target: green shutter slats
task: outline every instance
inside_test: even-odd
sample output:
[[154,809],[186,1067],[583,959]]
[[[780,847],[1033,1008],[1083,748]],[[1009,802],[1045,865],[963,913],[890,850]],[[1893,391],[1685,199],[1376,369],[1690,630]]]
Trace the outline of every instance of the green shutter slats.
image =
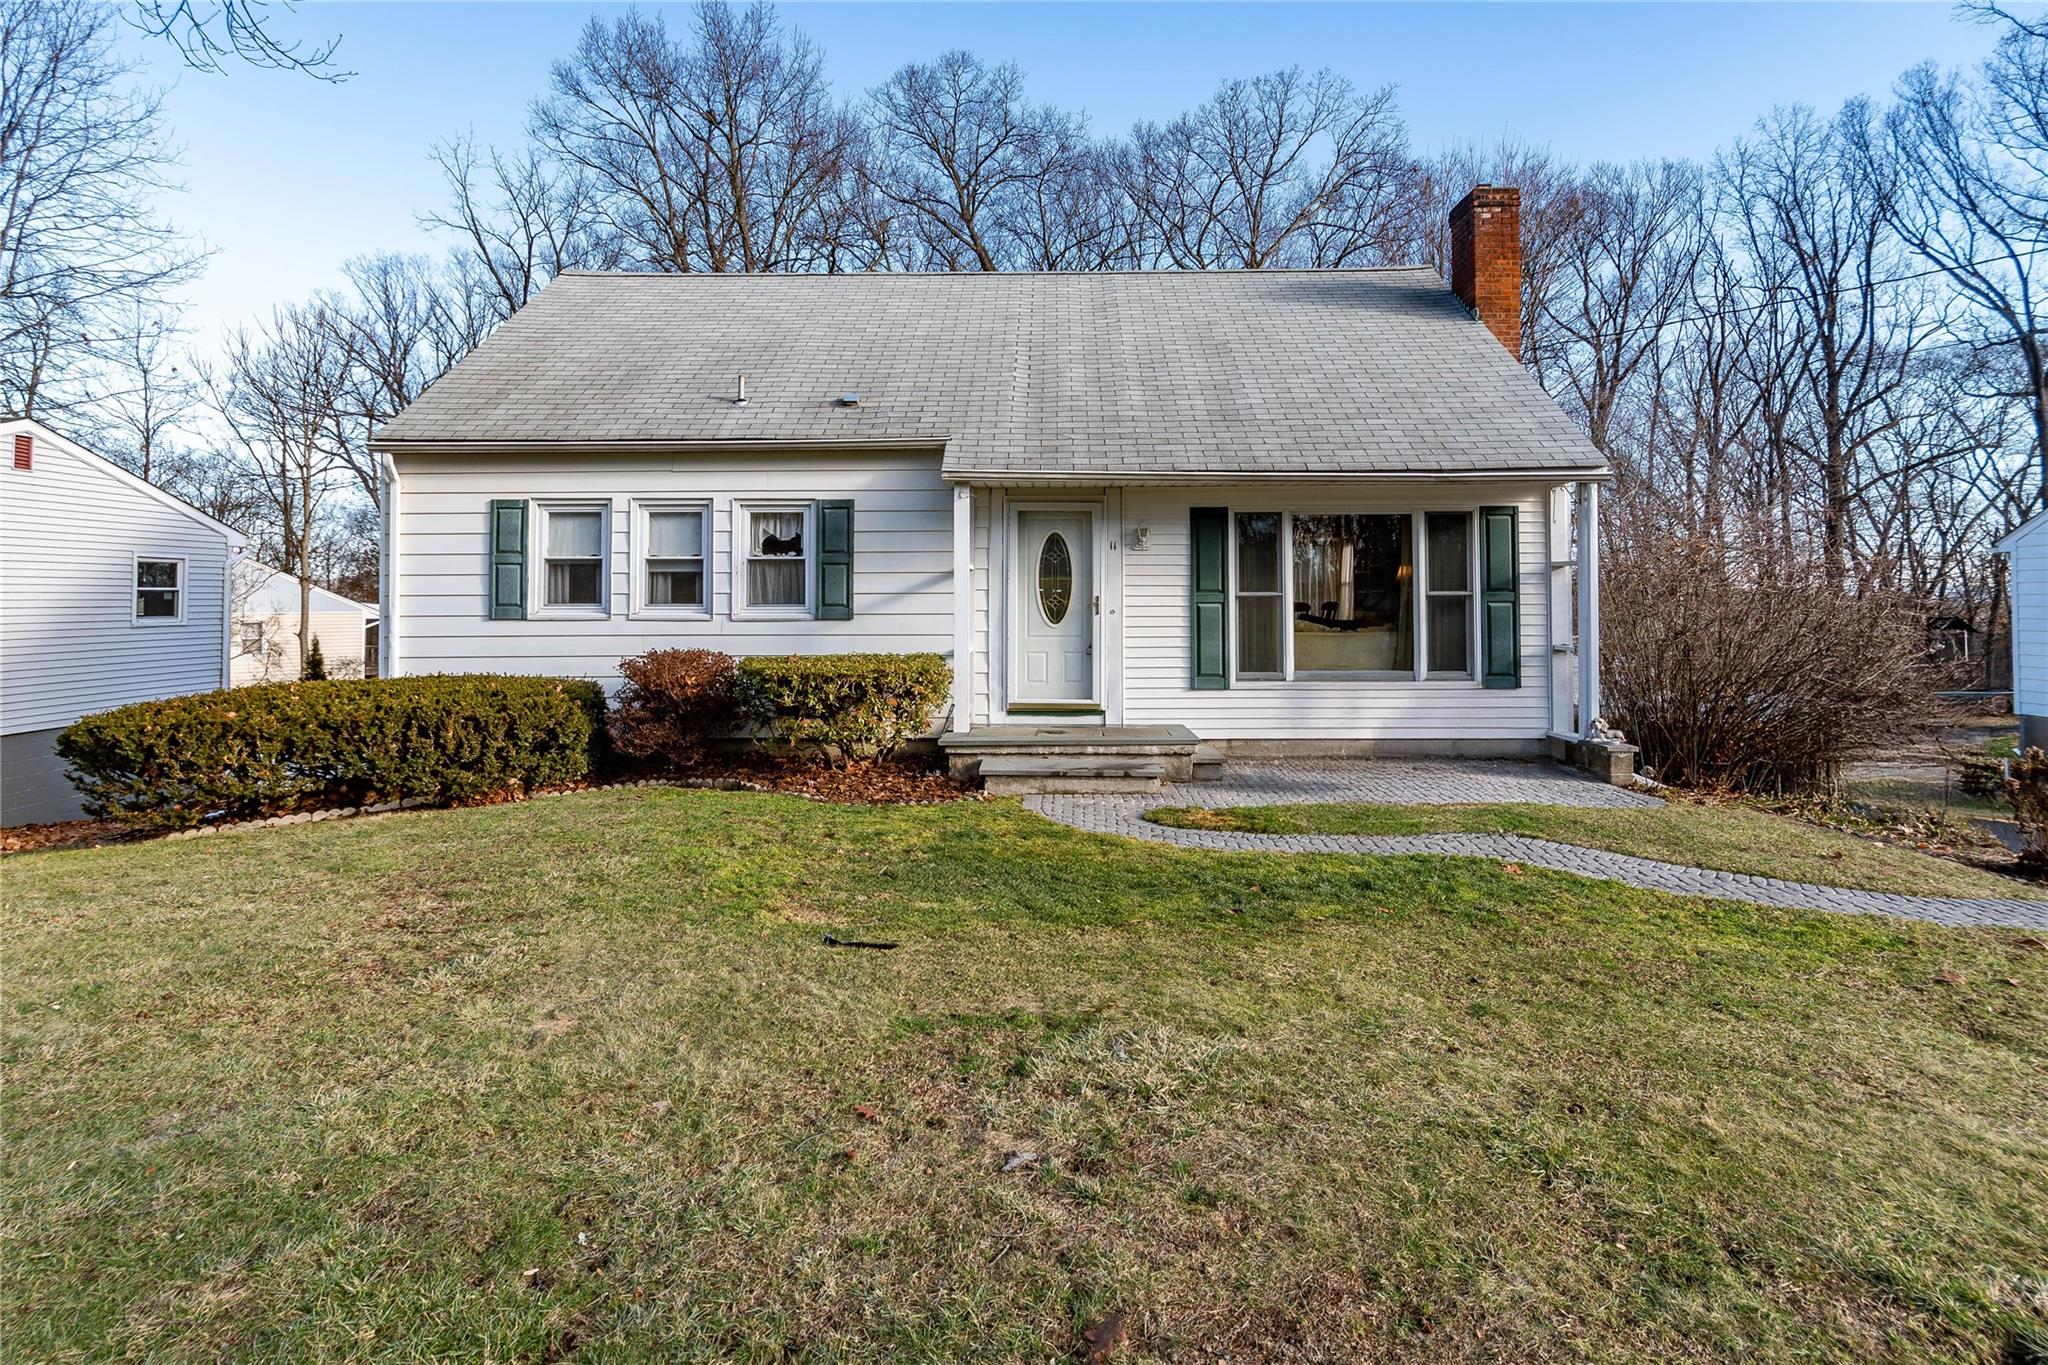
[[849,499],[817,502],[816,615],[819,620],[852,620],[854,615],[853,595],[854,502]]
[[493,500],[491,504],[489,614],[492,620],[517,620],[526,618],[528,576],[526,567],[528,504],[523,500]]
[[1483,507],[1479,509],[1481,540],[1481,682],[1485,688],[1515,688],[1520,687],[1518,525],[1516,507]]
[[1228,537],[1228,510],[1223,508],[1192,508],[1190,512],[1191,688],[1197,690],[1227,690],[1229,686]]

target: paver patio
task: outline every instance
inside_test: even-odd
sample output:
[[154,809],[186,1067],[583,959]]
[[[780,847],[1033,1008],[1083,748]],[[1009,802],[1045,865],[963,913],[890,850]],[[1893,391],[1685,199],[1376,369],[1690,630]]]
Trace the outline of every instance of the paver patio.
[[1645,807],[1663,804],[1646,792],[1607,785],[1551,764],[1513,761],[1233,760],[1221,782],[1169,784],[1156,793],[1124,796],[1051,795],[1026,798],[1026,807],[1073,828],[1189,847],[1220,850],[1379,855],[1418,854],[1495,858],[1674,893],[1790,908],[1898,916],[1957,926],[1995,926],[2048,930],[2048,902],[1903,895],[1827,886],[1687,866],[1522,836],[1461,833],[1406,835],[1265,834],[1169,827],[1145,820],[1145,812],[1163,806],[1237,807],[1281,804],[1346,803],[1421,805],[1523,803],[1612,808]]

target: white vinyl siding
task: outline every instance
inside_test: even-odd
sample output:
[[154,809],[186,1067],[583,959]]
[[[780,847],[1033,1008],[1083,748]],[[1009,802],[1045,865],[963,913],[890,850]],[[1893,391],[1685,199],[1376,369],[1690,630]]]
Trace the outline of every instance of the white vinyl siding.
[[[234,656],[232,661],[233,685],[295,680],[299,675],[298,634],[299,615],[295,607],[260,616],[238,613]],[[363,678],[365,671],[367,617],[361,611],[325,612],[316,609],[309,618],[312,637],[319,642],[328,678]],[[255,628],[262,629],[262,647],[253,651],[246,647],[245,632]]]
[[[1303,739],[1399,741],[1539,741],[1549,730],[1547,486],[1534,484],[1388,483],[1373,485],[1284,487],[1126,488],[1123,493],[1123,714],[1125,724],[1185,724],[1206,739]],[[1468,511],[1481,505],[1511,505],[1518,508],[1521,687],[1489,690],[1466,678],[1354,678],[1234,679],[1229,690],[1191,690],[1188,510],[1195,505],[1259,511],[1280,506],[1294,512]],[[1129,532],[1141,523],[1149,527],[1149,548],[1140,552],[1128,543]]]
[[[615,683],[619,659],[660,647],[706,647],[740,656],[799,653],[952,650],[951,491],[940,478],[936,453],[765,453],[722,456],[404,456],[399,459],[397,630],[401,670],[407,674],[480,671],[584,677]],[[493,622],[486,612],[489,501],[508,498],[560,503],[602,501],[610,507],[606,613]],[[831,498],[855,501],[854,618],[848,621],[733,616],[736,516],[738,504],[807,503]],[[630,544],[633,503],[701,505],[707,512],[710,614],[670,620],[632,612],[632,577],[641,562]],[[530,547],[536,558],[542,542],[536,524]]]
[[[230,543],[224,532],[128,481],[98,460],[36,430],[31,470],[0,467],[0,733],[13,734],[67,725],[83,715],[134,702],[214,689],[225,685],[227,577]],[[136,618],[137,560],[181,560],[180,618]]]

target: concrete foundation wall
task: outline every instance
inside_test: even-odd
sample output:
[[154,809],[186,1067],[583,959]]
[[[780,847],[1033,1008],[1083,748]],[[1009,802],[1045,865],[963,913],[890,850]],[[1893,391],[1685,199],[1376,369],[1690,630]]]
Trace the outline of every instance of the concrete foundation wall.
[[1537,758],[1548,754],[1545,739],[1486,738],[1482,739],[1217,739],[1205,741],[1230,758],[1476,758]]
[[55,753],[54,742],[62,727],[0,736],[0,826],[52,823],[82,818],[86,813],[75,789],[68,780],[68,767]]

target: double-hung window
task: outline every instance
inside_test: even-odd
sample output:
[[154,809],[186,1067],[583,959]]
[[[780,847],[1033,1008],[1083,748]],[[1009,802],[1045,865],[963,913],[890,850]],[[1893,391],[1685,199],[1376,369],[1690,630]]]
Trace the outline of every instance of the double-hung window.
[[137,556],[135,560],[134,587],[134,619],[138,622],[174,622],[182,620],[185,562],[181,559],[147,558]]
[[739,503],[735,527],[740,563],[734,582],[735,614],[765,617],[810,615],[812,609],[813,553],[810,503]]
[[635,535],[640,546],[637,591],[639,607],[653,615],[702,616],[709,611],[709,507],[702,503],[643,503],[635,507],[640,521]]
[[1279,678],[1283,676],[1281,625],[1286,618],[1282,570],[1284,549],[1284,519],[1280,513],[1257,512],[1236,514],[1237,674],[1246,678]]
[[549,611],[602,614],[607,604],[609,509],[605,504],[544,503],[538,504],[540,527],[539,542],[543,549],[540,602]]
[[1472,515],[1465,511],[1427,513],[1425,557],[1427,580],[1427,673],[1432,676],[1470,676],[1473,611]]

